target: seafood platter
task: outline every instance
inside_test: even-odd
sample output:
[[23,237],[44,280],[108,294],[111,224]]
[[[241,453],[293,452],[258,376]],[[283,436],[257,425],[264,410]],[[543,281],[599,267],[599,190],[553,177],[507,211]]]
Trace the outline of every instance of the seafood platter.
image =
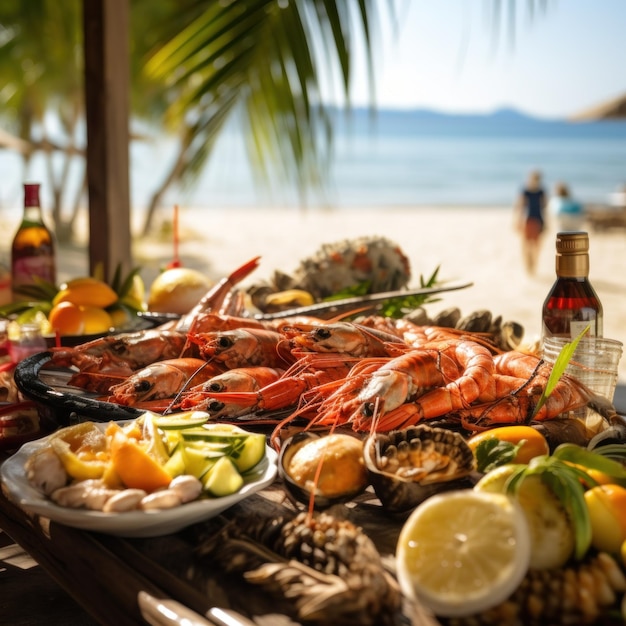
[[[622,624],[626,608],[626,418],[574,378],[542,360],[537,347],[523,344],[523,328],[483,310],[464,317],[453,308],[430,320],[421,305],[395,316],[381,313],[380,302],[410,296],[428,297],[438,292],[436,284],[409,291],[407,259],[395,248],[397,271],[390,271],[389,259],[376,248],[377,263],[393,278],[368,294],[352,296],[345,310],[330,301],[322,306],[323,289],[282,277],[244,292],[239,285],[258,265],[255,258],[212,287],[193,310],[154,328],[102,337],[76,346],[58,347],[26,359],[16,368],[15,381],[22,394],[55,417],[60,430],[25,446],[1,467],[4,486],[23,507],[67,525],[131,537],[177,532],[190,557],[179,574],[197,589],[210,588],[253,617],[278,611],[294,624]],[[140,468],[156,482],[145,485],[130,468]],[[244,591],[247,607],[234,599]],[[52,485],[50,465],[59,479]]]

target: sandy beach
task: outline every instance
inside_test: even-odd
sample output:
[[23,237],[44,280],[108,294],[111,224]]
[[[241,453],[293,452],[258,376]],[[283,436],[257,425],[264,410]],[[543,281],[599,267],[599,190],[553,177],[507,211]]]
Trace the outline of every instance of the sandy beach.
[[[200,270],[217,280],[254,256],[261,255],[260,267],[244,284],[268,279],[276,268],[291,273],[302,259],[314,253],[322,244],[362,236],[381,235],[399,244],[410,260],[413,278],[411,286],[418,287],[420,275],[428,278],[438,266],[440,280],[450,284],[473,283],[471,287],[443,294],[440,301],[425,305],[431,316],[448,307],[459,307],[463,315],[487,308],[495,315],[522,324],[525,329],[524,341],[530,343],[540,338],[542,303],[555,279],[554,244],[556,225],[548,223],[535,276],[526,275],[522,262],[519,236],[513,227],[512,210],[507,208],[429,207],[323,211],[306,211],[271,209],[204,210],[181,207],[179,212],[180,256],[183,265]],[[622,229],[604,232],[590,232],[590,278],[604,307],[604,336],[626,342],[626,236]],[[142,267],[142,276],[148,286],[162,266],[172,258],[173,248],[170,236],[142,238],[136,237],[133,251],[136,264]],[[59,280],[85,274],[87,270],[86,242],[78,246],[62,249],[59,254]],[[626,356],[620,362],[619,382],[626,383]],[[161,219],[169,221],[168,211],[161,211]]]

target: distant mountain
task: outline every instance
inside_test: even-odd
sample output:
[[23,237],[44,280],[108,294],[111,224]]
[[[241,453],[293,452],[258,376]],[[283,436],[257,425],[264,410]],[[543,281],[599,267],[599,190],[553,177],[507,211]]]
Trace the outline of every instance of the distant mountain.
[[617,139],[626,138],[626,121],[579,122],[532,117],[513,108],[502,108],[486,114],[474,113],[450,113],[426,109],[379,109],[373,114],[368,108],[354,108],[352,117],[347,120],[344,112],[337,111],[339,132],[376,133],[387,135],[396,135],[406,133],[427,136],[456,136],[487,137],[504,135],[512,137],[520,136],[529,137],[603,137]]

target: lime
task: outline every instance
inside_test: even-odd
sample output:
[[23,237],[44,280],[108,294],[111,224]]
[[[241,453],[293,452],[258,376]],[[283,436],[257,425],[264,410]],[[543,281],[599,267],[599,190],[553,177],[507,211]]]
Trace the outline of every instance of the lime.
[[[514,496],[521,507],[526,518],[530,534],[530,567],[534,569],[557,569],[563,567],[575,552],[575,528],[561,500],[543,479],[541,474],[530,474],[524,476]],[[496,468],[483,476],[474,487],[474,490],[482,492],[506,493],[508,480],[520,465],[507,464]]]
[[479,613],[503,602],[516,590],[527,572],[530,558],[530,538],[526,519],[518,503],[504,494],[462,490],[435,495],[418,506],[404,524],[398,541],[396,554],[398,579],[404,593],[420,602],[440,617],[461,617]]

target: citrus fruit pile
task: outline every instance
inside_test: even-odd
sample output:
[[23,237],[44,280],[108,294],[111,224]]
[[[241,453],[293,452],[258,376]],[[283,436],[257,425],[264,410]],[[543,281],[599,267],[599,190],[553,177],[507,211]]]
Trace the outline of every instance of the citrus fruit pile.
[[75,278],[59,286],[42,281],[28,287],[27,299],[13,302],[0,308],[0,316],[10,320],[15,338],[19,338],[21,324],[36,324],[40,327],[42,334],[57,334],[61,336],[102,334],[114,329],[124,329],[130,327],[138,311],[146,311],[145,297],[147,293],[137,267],[124,278],[117,271],[110,284],[93,276]]
[[588,561],[592,552],[626,565],[626,445],[607,445],[592,451],[575,444],[563,443],[551,451],[543,435],[527,426],[491,428],[468,440],[483,476],[471,489],[440,493],[424,501],[415,509],[402,528],[396,550],[398,579],[405,594],[429,608],[435,615],[448,618],[473,616],[491,610],[509,600],[524,578],[544,571],[549,577],[568,568],[571,576],[577,565]]
[[115,325],[112,315],[107,309],[118,301],[118,295],[107,283],[91,277],[73,279],[64,285],[52,300],[52,307],[48,315],[48,320],[53,332],[58,332],[62,335],[72,335],[105,333]]

